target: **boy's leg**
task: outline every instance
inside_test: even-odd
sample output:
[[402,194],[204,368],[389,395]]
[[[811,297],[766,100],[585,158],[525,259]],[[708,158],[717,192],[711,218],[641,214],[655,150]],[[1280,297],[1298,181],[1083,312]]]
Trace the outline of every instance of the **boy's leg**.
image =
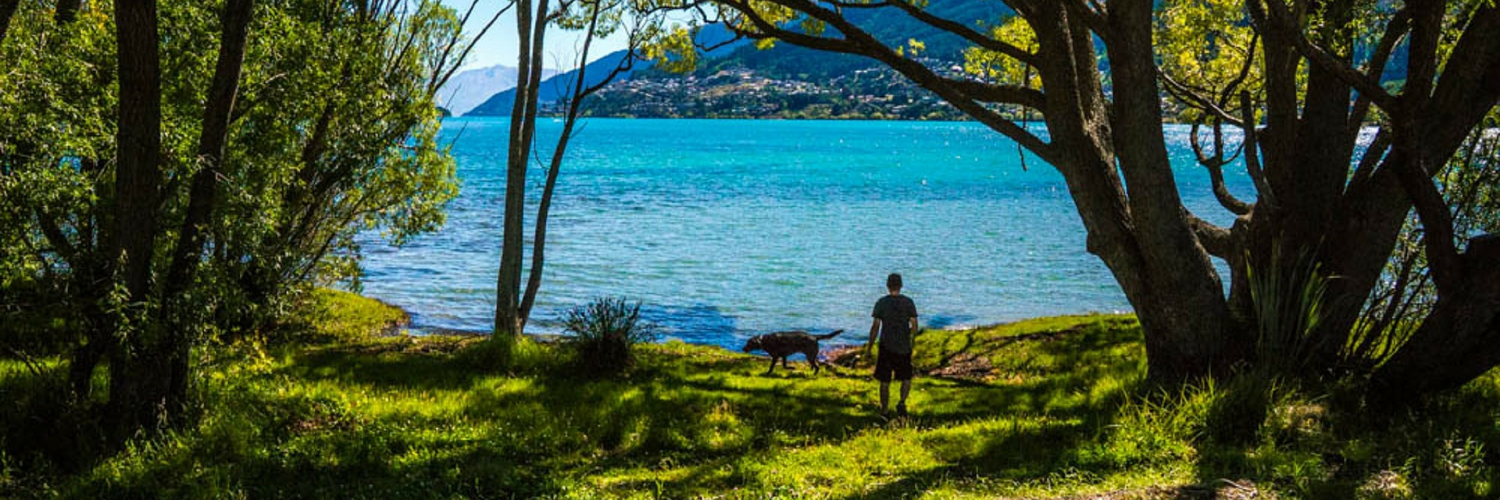
[[902,415],[906,415],[906,404],[912,385],[913,372],[911,364],[911,354],[906,354],[897,361],[896,374],[901,381],[900,394],[900,399],[897,405],[897,412]]
[[879,392],[881,412],[884,413],[888,411],[889,405],[889,386],[893,376],[892,356],[881,349],[876,359],[876,364],[874,372],[874,377],[880,384]]

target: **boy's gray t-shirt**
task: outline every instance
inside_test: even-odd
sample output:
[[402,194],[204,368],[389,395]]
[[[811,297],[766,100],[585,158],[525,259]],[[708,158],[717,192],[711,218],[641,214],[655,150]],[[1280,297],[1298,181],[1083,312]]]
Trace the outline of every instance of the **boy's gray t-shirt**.
[[902,354],[911,353],[913,349],[912,333],[910,329],[910,319],[918,316],[914,303],[910,298],[900,294],[881,297],[875,304],[872,317],[881,320],[881,330],[879,344],[882,349],[892,352]]

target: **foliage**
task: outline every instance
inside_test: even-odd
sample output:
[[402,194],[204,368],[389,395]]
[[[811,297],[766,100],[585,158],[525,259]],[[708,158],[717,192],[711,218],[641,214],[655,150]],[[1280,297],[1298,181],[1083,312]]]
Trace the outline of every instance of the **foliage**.
[[1307,368],[1313,356],[1319,352],[1319,337],[1315,335],[1324,314],[1328,278],[1323,275],[1316,260],[1310,252],[1303,252],[1289,262],[1282,259],[1273,259],[1269,265],[1259,268],[1251,264],[1246,272],[1257,326],[1256,351],[1260,366],[1275,373],[1295,374]]
[[[1414,214],[1406,219],[1391,259],[1373,293],[1365,305],[1358,331],[1346,347],[1346,358],[1354,362],[1377,364],[1385,361],[1402,346],[1433,308],[1437,298],[1422,239],[1425,234]],[[1452,210],[1456,236],[1461,236],[1500,232],[1500,132],[1500,107],[1487,118],[1484,126],[1474,131],[1460,152],[1448,161],[1437,176],[1439,189]]]
[[572,335],[571,341],[577,350],[576,362],[580,370],[600,375],[617,374],[634,366],[636,346],[655,340],[656,332],[654,326],[640,319],[640,302],[631,303],[622,297],[602,297],[594,299],[586,304],[576,306],[566,312],[562,321],[563,330]]
[[[230,2],[163,1],[155,8],[160,42],[161,162],[144,166],[149,186],[117,185],[116,130],[120,115],[113,4],[91,2],[72,22],[54,18],[51,7],[26,1],[0,47],[0,182],[0,317],[0,324],[52,325],[37,331],[0,335],[39,355],[71,349],[72,392],[87,403],[91,386],[111,386],[110,406],[134,404],[119,399],[158,397],[129,388],[151,376],[172,377],[169,399],[184,398],[188,352],[205,341],[251,335],[285,312],[301,292],[315,285],[358,280],[359,234],[378,232],[396,244],[442,223],[444,205],[456,192],[452,161],[437,140],[438,116],[432,97],[433,78],[451,64],[445,48],[459,38],[455,12],[434,2],[365,5],[296,1],[255,4],[222,159],[203,152],[209,95]],[[150,282],[126,289],[117,244],[121,234],[144,234],[146,255],[127,255],[130,269],[146,269]],[[127,191],[151,201],[144,217],[155,228],[117,227]],[[111,374],[132,373],[128,380],[93,381],[89,374],[107,356]],[[199,174],[212,185],[206,198],[197,191]]]
[[[1040,77],[1029,65],[995,51],[979,47],[970,47],[964,51],[964,72],[984,80],[1037,88],[1041,87]],[[989,36],[1006,42],[1029,51],[1036,49],[1036,35],[1024,18],[1014,15],[990,30]]]
[[[451,160],[436,142],[438,114],[424,89],[439,45],[456,28],[451,11],[426,3],[404,18],[366,19],[349,10],[326,9],[318,2],[265,3],[256,13],[224,176],[224,201],[214,222],[212,275],[203,279],[220,287],[268,276],[265,286],[278,291],[303,283],[325,283],[359,276],[350,259],[358,250],[355,234],[376,228],[397,244],[442,222],[442,205],[455,194]],[[5,175],[0,177],[6,218],[19,224],[8,226],[0,240],[18,250],[0,266],[7,283],[44,278],[55,281],[82,266],[68,261],[66,249],[41,234],[50,220],[84,251],[92,217],[110,197],[108,162],[113,140],[112,21],[106,4],[84,10],[78,23],[54,27],[45,9],[23,9],[3,49],[9,71],[0,76],[4,153]],[[165,2],[162,6],[164,45],[167,159],[163,170],[171,178],[187,178],[201,166],[192,154],[204,91],[211,72],[217,3]],[[166,221],[178,219],[187,196],[182,182],[166,194]]]
[[[1262,66],[1254,63],[1259,41],[1258,36],[1240,2],[1228,0],[1172,0],[1163,3],[1156,16],[1156,51],[1161,59],[1161,72],[1178,82],[1213,98],[1217,106],[1238,114],[1239,104],[1236,93],[1239,88],[1248,88],[1257,91],[1263,86]],[[1187,105],[1178,109],[1180,121],[1201,123],[1211,121],[1198,107]]]

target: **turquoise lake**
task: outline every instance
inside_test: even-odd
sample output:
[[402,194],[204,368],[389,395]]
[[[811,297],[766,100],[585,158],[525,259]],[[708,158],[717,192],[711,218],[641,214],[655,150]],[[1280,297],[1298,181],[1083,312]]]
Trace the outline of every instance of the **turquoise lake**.
[[[866,334],[873,302],[883,293],[886,273],[901,272],[927,327],[982,325],[1045,315],[1129,311],[1129,305],[1101,261],[1085,251],[1085,234],[1059,173],[1030,154],[1024,170],[1015,144],[975,122],[928,122],[591,119],[584,122],[566,157],[549,224],[544,279],[529,332],[553,334],[562,311],[597,296],[623,296],[643,302],[643,317],[661,326],[664,338],[736,347],[748,336],[773,330],[846,331],[842,343],[857,342]],[[410,311],[414,330],[491,330],[500,241],[508,119],[448,119],[442,131],[457,161],[461,190],[442,229],[395,248],[367,239],[362,292]],[[1186,206],[1208,220],[1226,224],[1233,218],[1213,200],[1206,171],[1194,164],[1185,126],[1168,129],[1174,167]],[[528,236],[546,170],[537,163],[531,173]],[[1226,170],[1231,190],[1247,198],[1252,188],[1241,167]],[[561,122],[544,118],[539,124],[539,144],[549,151]]]

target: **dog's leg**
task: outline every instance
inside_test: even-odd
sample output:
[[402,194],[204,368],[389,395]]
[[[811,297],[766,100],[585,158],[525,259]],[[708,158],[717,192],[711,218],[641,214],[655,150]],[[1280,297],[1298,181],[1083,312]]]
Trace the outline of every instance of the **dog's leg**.
[[771,356],[770,360],[770,364],[765,374],[768,375],[772,373],[776,365],[777,358],[775,356]]
[[817,359],[817,351],[811,351],[809,352],[804,352],[804,356],[805,355],[810,365],[814,371],[814,375],[818,374],[820,370],[820,365]]

